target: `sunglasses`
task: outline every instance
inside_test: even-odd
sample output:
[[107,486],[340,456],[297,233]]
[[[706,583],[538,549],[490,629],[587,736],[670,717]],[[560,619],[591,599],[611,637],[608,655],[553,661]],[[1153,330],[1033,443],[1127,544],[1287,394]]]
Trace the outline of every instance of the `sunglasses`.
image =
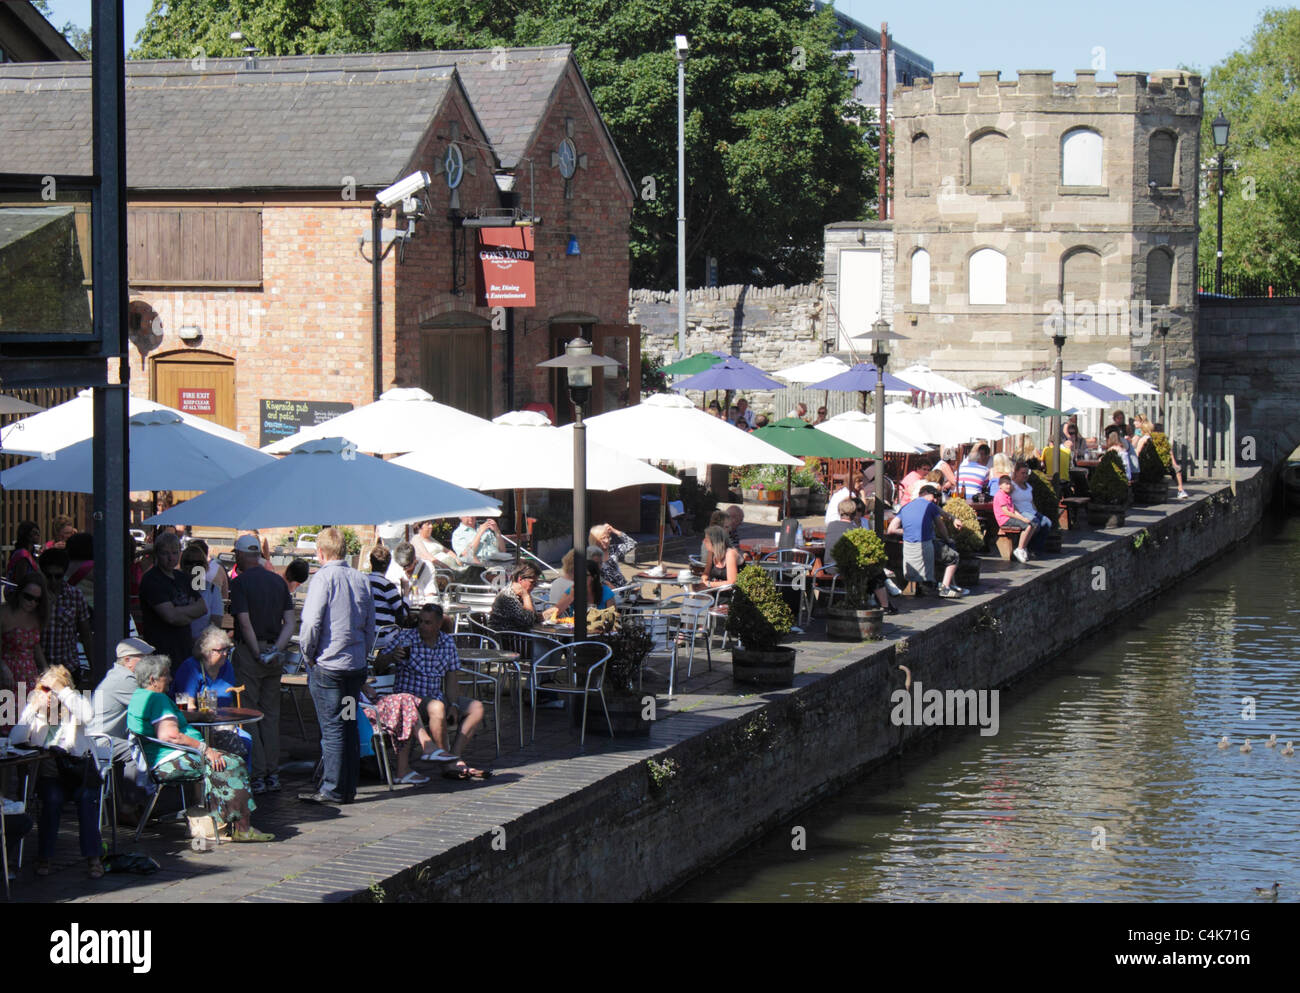
[[38,602],[41,599],[39,595],[33,595],[25,591],[20,594],[22,600],[34,603]]

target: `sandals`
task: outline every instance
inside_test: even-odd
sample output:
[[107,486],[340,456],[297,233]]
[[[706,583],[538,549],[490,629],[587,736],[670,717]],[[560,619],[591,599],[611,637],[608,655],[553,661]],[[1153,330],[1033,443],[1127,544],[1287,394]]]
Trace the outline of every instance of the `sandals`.
[[443,749],[436,749],[435,751],[421,755],[421,761],[439,762],[458,761],[460,757]]
[[93,880],[101,879],[105,874],[105,870],[99,858],[88,859],[88,876]]
[[462,764],[441,773],[444,779],[463,781],[474,780],[486,780],[495,775],[491,769],[483,770],[474,769]]
[[430,781],[429,777],[421,775],[413,770],[403,776],[397,779],[397,783],[403,784],[418,785],[427,783]]

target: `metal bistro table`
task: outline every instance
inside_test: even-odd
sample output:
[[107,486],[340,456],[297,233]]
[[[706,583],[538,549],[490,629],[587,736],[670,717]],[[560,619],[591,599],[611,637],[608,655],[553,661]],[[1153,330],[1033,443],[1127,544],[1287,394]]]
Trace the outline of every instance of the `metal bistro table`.
[[[207,716],[200,716],[204,713],[192,708],[179,709],[189,726],[200,730],[206,744],[210,747],[211,730],[228,725],[242,726],[259,722],[264,718],[263,712],[251,708],[233,707],[219,707]],[[206,769],[207,757],[206,752],[202,757],[202,768]],[[205,806],[211,807],[208,803],[205,789]]]
[[[30,768],[40,762],[46,756],[42,749],[10,747],[6,744],[0,755],[0,781],[4,774],[27,767],[25,774],[23,804],[26,813],[31,776]],[[4,884],[6,901],[11,899],[7,850],[7,835],[4,828],[4,817],[0,814],[0,860],[4,875]]]

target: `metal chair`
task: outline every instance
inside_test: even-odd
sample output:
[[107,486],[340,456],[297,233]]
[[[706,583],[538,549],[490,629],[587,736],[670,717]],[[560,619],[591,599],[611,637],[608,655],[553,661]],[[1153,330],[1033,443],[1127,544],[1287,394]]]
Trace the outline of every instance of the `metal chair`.
[[484,583],[498,593],[507,587],[511,582],[509,571],[505,566],[492,566],[483,570],[482,577]]
[[184,818],[188,803],[185,794],[185,785],[192,783],[203,783],[205,779],[202,770],[202,752],[198,749],[128,732],[130,738],[144,754],[143,743],[150,742],[166,748],[200,756],[200,771],[174,779],[162,780],[157,777],[154,766],[149,764],[148,775],[155,788],[148,807],[139,823],[134,837],[137,842],[145,826],[152,815],[158,800],[167,785],[176,785],[181,791],[182,809],[177,819]]
[[614,604],[621,605],[633,599],[638,595],[642,584],[638,581],[615,588],[611,590]]
[[563,670],[564,666],[536,668],[536,660],[553,652],[555,648],[564,647],[559,640],[530,632],[503,631],[491,633],[502,650],[518,653],[519,661],[502,665],[501,678],[512,677],[512,697],[517,703],[520,738],[520,748],[524,745],[523,728],[523,703],[525,682],[528,686],[528,699],[535,704],[535,681],[538,675],[548,676]]
[[635,621],[643,627],[653,640],[652,646],[642,662],[638,674],[638,689],[640,689],[643,675],[647,661],[652,659],[666,661],[668,665],[668,694],[670,698],[674,695],[677,652],[677,641],[675,623],[676,618],[660,609],[639,612],[634,615]]
[[709,669],[712,670],[711,647],[712,620],[710,612],[714,605],[714,600],[708,596],[696,593],[683,593],[667,598],[664,604],[665,610],[677,608],[677,639],[679,648],[686,647],[688,651],[688,662],[687,679],[692,676],[693,658],[697,643],[702,635]]
[[[549,691],[567,695],[584,696],[583,713],[580,738],[580,749],[585,746],[585,734],[587,719],[587,704],[592,693],[598,694],[612,739],[614,735],[612,724],[603,693],[603,684],[606,665],[613,653],[612,647],[596,642],[576,642],[571,645],[560,645],[534,660],[530,668],[530,694],[533,706],[532,735],[529,742],[535,741],[537,676],[543,672],[563,671],[569,674],[568,685],[554,684],[547,687]],[[588,666],[581,686],[578,685],[576,672],[573,666],[580,648],[586,650],[591,650],[600,657]],[[558,661],[567,655],[567,660],[562,664]]]
[[[448,674],[461,687],[468,686],[474,699],[492,708],[492,722],[495,740],[496,758],[500,756],[501,752],[499,719],[500,709],[500,683],[498,679],[474,669],[461,669]],[[492,687],[491,699],[487,701],[481,700],[479,696],[479,689],[486,686]],[[522,747],[522,713],[520,713],[520,747]],[[462,713],[461,720],[465,719]]]
[[[99,798],[100,828],[102,833],[106,816],[112,838],[112,850],[117,851],[117,794],[113,755],[114,745],[112,738],[105,733],[88,733],[87,737],[91,743],[91,749],[100,780]],[[106,807],[106,800],[111,801],[111,807]]]

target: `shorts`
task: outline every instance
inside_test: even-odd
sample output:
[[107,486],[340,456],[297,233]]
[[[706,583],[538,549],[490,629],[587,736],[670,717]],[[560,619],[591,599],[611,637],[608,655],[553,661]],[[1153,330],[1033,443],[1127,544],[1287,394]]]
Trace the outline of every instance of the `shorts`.
[[[428,709],[428,705],[435,700],[447,703],[442,696],[438,695],[421,698],[419,705],[419,710],[422,721],[427,721]],[[462,717],[467,714],[470,706],[475,700],[471,697],[458,697],[453,704]]]
[[1014,518],[1008,519],[1006,523],[999,525],[1000,530],[1015,531],[1023,531],[1028,525],[1024,522]]
[[954,547],[946,542],[937,539],[933,541],[935,561],[940,565],[945,566],[959,564],[960,560],[960,555]]

